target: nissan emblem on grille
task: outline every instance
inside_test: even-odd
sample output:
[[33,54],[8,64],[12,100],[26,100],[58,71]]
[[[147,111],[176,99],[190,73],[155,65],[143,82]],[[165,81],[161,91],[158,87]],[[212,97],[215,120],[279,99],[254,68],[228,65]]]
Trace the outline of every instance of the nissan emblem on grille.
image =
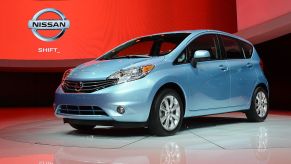
[[75,87],[74,85],[75,91],[79,92],[82,88],[83,87],[83,83],[82,82],[79,82],[75,83]]

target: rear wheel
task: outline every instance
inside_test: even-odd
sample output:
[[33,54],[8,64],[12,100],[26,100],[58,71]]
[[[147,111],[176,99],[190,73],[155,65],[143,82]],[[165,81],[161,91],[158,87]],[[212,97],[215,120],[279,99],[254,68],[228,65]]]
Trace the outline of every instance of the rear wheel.
[[268,99],[268,95],[266,91],[266,90],[261,87],[258,87],[254,92],[252,98],[251,106],[249,110],[246,113],[246,115],[249,121],[256,122],[261,122],[265,120],[268,114],[268,110],[269,104]]
[[182,123],[184,112],[184,108],[183,104],[179,95],[175,90],[171,89],[165,89],[158,93],[158,94],[153,102],[150,116],[149,121],[149,128],[152,133],[159,136],[166,136],[175,134],[180,128]]
[[73,123],[69,123],[72,127],[76,129],[82,131],[91,130],[96,126],[94,125],[82,125]]

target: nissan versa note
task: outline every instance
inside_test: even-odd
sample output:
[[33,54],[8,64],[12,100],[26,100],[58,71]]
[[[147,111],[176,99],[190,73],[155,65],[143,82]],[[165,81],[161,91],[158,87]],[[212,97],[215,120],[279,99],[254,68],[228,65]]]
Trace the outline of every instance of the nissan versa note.
[[163,136],[175,134],[181,126],[183,118],[189,117],[237,111],[244,112],[249,121],[260,122],[265,120],[268,114],[268,83],[263,73],[259,56],[251,43],[239,37],[224,32],[211,30],[196,30],[192,31],[181,31],[157,34],[136,38],[117,47],[98,58],[68,70],[64,73],[61,85],[56,89],[54,106],[56,116],[63,118],[64,122],[69,124],[77,130],[91,130],[97,125],[130,126],[141,126],[148,127],[153,134]]

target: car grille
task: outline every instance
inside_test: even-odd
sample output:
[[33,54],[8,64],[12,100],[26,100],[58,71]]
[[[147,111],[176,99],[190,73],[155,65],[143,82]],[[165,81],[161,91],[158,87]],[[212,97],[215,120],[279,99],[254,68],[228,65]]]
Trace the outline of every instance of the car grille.
[[64,91],[64,92],[69,93],[90,93],[104,88],[109,87],[116,84],[117,80],[115,79],[109,79],[107,80],[89,81],[72,81],[66,80],[62,83],[62,87]]
[[94,106],[82,106],[66,105],[60,105],[58,109],[58,114],[66,114],[83,115],[102,115],[107,116],[107,115],[100,107]]

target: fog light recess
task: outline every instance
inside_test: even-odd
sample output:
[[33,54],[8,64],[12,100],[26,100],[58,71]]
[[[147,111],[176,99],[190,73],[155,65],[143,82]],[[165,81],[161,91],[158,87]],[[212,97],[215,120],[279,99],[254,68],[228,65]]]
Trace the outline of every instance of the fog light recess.
[[125,112],[125,107],[122,106],[118,106],[117,108],[117,112],[120,114],[124,114]]

